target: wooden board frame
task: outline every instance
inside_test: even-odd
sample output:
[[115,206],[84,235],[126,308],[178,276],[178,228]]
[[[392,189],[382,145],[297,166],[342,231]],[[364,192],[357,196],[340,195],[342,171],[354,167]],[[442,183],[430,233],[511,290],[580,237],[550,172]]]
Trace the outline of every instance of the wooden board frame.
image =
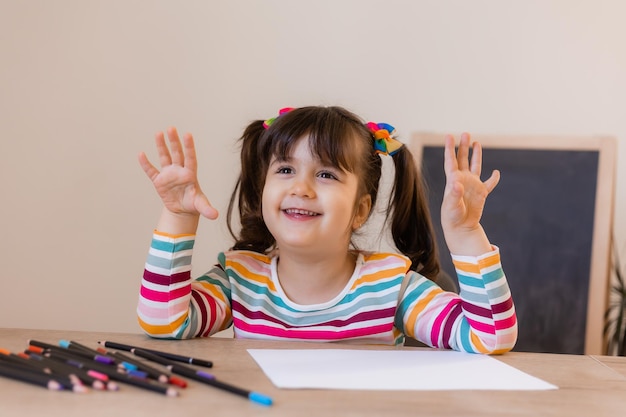
[[[609,136],[579,136],[505,135],[501,136],[491,135],[472,135],[472,141],[479,141],[484,149],[563,150],[598,151],[598,168],[596,184],[596,195],[594,207],[593,231],[588,293],[584,348],[584,354],[605,354],[605,339],[603,334],[604,318],[608,303],[610,279],[611,253],[615,184],[615,176],[617,145],[616,138]],[[414,132],[408,145],[419,166],[421,166],[424,146],[443,146],[446,134],[427,132]],[[456,135],[457,143],[460,135]],[[443,171],[443,160],[441,164]]]

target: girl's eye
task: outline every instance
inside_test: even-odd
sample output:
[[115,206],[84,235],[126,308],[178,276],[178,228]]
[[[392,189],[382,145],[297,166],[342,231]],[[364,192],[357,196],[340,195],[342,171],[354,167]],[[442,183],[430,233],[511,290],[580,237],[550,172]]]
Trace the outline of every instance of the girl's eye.
[[334,174],[334,173],[326,171],[318,173],[319,177],[326,179],[333,179],[335,180],[339,178]]
[[292,168],[282,166],[284,167],[279,167],[276,171],[276,173],[281,174],[289,174],[293,172]]

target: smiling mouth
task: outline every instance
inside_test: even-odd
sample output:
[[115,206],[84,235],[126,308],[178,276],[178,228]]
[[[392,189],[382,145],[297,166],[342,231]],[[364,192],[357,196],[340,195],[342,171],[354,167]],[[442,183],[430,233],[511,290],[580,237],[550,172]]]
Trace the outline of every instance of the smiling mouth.
[[307,210],[290,208],[288,209],[283,210],[286,214],[290,215],[305,216],[318,216],[321,214]]

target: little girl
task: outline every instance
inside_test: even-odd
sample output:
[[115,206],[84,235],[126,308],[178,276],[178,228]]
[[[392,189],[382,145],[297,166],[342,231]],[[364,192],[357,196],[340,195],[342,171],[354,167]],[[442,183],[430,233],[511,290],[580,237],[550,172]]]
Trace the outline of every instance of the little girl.
[[[431,346],[470,352],[496,354],[512,349],[517,339],[517,322],[510,291],[500,263],[499,249],[491,245],[479,223],[486,198],[500,180],[497,170],[484,183],[480,179],[482,156],[480,144],[474,143],[470,161],[470,137],[463,134],[455,156],[455,138],[446,138],[444,167],[447,179],[441,213],[444,235],[458,274],[460,294],[444,291],[433,282],[440,270],[425,192],[411,152],[394,138],[391,125],[362,122],[358,117],[341,107],[307,107],[282,110],[276,118],[250,123],[241,139],[241,173],[230,201],[227,225],[236,242],[230,250],[219,254],[214,268],[194,280],[190,277],[192,252],[200,216],[216,219],[218,214],[202,191],[196,174],[197,162],[192,135],[186,134],[181,141],[175,128],[168,129],[169,149],[162,132],[155,136],[161,168],[160,172],[142,152],[138,159],[164,204],[146,262],[137,311],[140,325],[148,335],[161,338],[186,338],[209,336],[233,325],[235,338],[313,341],[355,341],[365,343],[401,344],[407,335]],[[351,238],[367,220],[377,199],[383,158],[392,157],[395,165],[395,180],[386,211],[396,249],[402,254],[369,252],[357,248]],[[236,206],[240,225],[238,233],[234,232],[231,219]]]

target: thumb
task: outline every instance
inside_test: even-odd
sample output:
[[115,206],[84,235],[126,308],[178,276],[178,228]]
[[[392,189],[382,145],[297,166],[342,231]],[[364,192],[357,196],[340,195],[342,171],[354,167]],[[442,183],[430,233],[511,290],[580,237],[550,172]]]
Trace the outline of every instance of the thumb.
[[492,193],[490,192],[496,187],[499,182],[500,178],[500,171],[498,170],[494,170],[491,175],[484,183],[487,188],[488,193]]
[[217,218],[219,214],[217,210],[212,206],[207,197],[203,194],[197,196],[196,200],[194,205],[196,210],[203,216],[209,219],[213,220]]

